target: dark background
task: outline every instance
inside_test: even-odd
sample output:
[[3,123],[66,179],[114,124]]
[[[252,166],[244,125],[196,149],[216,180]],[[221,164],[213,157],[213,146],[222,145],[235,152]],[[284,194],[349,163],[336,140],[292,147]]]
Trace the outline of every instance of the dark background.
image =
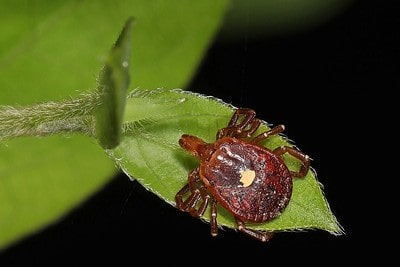
[[[185,89],[214,96],[238,107],[250,107],[256,110],[259,117],[272,124],[286,124],[286,134],[303,151],[313,158],[312,166],[317,172],[319,180],[324,186],[325,195],[333,212],[347,234],[340,236],[335,236],[320,230],[292,233],[278,233],[269,243],[262,243],[232,230],[220,231],[219,236],[212,239],[209,233],[209,226],[170,206],[122,174],[115,177],[106,187],[60,221],[40,232],[25,239],[0,253],[0,266],[17,266],[39,264],[82,263],[100,264],[109,261],[116,265],[154,264],[169,265],[191,265],[200,263],[208,265],[219,262],[245,264],[258,263],[264,265],[287,263],[314,265],[344,263],[354,260],[378,258],[376,249],[385,245],[377,237],[383,236],[385,231],[377,232],[379,219],[385,215],[381,209],[379,192],[390,186],[385,183],[382,190],[379,179],[387,179],[379,167],[377,150],[382,144],[382,139],[377,139],[390,129],[389,116],[394,111],[396,99],[387,95],[399,88],[397,60],[400,42],[398,33],[399,17],[387,1],[359,1],[327,22],[314,29],[284,36],[273,36],[261,38],[249,38],[245,35],[235,41],[224,41],[218,36],[208,52],[191,84]],[[381,262],[388,258],[380,256]]]

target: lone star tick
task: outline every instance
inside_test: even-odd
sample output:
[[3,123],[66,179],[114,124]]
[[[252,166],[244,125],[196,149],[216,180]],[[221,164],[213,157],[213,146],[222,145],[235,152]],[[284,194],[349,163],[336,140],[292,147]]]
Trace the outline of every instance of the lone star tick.
[[[284,125],[279,125],[258,135],[253,136],[261,123],[253,109],[239,108],[234,113],[227,126],[217,131],[215,143],[208,143],[195,136],[183,134],[179,141],[180,146],[200,160],[200,165],[189,173],[188,182],[175,196],[176,205],[182,211],[188,212],[193,216],[198,218],[203,215],[208,205],[211,205],[211,216],[210,223],[212,236],[216,236],[218,232],[217,217],[217,203],[231,213],[236,221],[237,229],[261,241],[267,241],[273,236],[273,232],[253,230],[246,227],[246,222],[261,223],[269,221],[280,215],[288,204],[292,193],[293,177],[303,177],[308,173],[310,162],[309,157],[293,147],[283,146],[271,150],[258,144],[262,141],[284,131]],[[286,152],[301,162],[301,168],[297,171],[289,170],[282,157]]]

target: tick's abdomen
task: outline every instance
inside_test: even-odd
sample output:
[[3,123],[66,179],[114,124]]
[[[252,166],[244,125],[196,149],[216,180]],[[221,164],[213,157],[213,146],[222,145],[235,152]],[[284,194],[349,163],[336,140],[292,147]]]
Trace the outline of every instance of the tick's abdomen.
[[292,191],[292,178],[288,169],[282,159],[275,155],[268,149],[243,141],[228,137],[224,137],[215,143],[216,150],[212,155],[209,161],[202,162],[200,166],[200,176],[210,192],[219,203],[236,217],[244,221],[253,222],[263,222],[268,221],[280,215],[289,202]]

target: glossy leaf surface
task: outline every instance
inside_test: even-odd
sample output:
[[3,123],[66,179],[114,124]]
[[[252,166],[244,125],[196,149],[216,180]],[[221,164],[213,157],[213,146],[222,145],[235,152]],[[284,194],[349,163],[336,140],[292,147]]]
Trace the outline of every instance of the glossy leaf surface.
[[[132,179],[136,179],[148,189],[172,205],[175,205],[174,196],[187,182],[187,174],[199,164],[198,160],[178,146],[178,139],[185,133],[197,136],[208,142],[214,142],[217,130],[226,126],[233,113],[233,107],[213,98],[178,90],[158,90],[156,91],[139,91],[133,92],[127,102],[127,106],[124,127],[125,131],[123,141],[116,149],[109,152],[119,165]],[[264,224],[250,225],[255,229],[275,231],[311,229],[322,229],[334,234],[342,233],[341,227],[330,210],[314,171],[310,170],[305,178],[294,180],[293,194],[289,204],[281,216],[270,222]],[[220,225],[235,227],[234,219],[225,209],[219,208],[218,221]],[[290,145],[286,139],[280,136],[275,136],[265,140],[263,145],[271,149],[284,145]],[[291,157],[284,157],[288,168],[295,170],[299,168],[299,161]],[[263,123],[258,132],[267,130],[267,123]],[[207,211],[203,219],[209,220],[209,215]]]

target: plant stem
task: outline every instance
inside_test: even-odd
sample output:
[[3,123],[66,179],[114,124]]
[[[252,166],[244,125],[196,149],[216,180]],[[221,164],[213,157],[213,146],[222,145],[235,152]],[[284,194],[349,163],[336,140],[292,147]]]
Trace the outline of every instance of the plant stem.
[[51,102],[23,107],[0,106],[0,139],[22,136],[43,136],[65,132],[80,132],[93,137],[94,131],[94,120],[92,114],[94,109],[100,105],[100,96],[97,92],[89,94],[82,94],[79,98],[61,102]]

